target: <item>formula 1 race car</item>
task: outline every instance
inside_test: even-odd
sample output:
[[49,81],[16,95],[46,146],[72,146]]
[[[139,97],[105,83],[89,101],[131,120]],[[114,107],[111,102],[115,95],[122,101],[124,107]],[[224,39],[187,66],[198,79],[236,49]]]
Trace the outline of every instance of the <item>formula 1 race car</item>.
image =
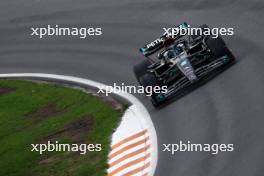
[[[151,101],[154,106],[157,107],[170,98],[181,93],[204,78],[208,77],[214,73],[226,67],[224,66],[231,64],[235,59],[233,55],[226,45],[222,38],[219,35],[216,39],[210,35],[179,35],[173,36],[165,33],[157,39],[141,48],[140,47],[140,52],[147,58],[134,66],[134,73],[140,85],[144,87],[151,86],[167,86],[167,91],[160,93],[152,92],[151,96]],[[205,24],[200,26],[202,30],[209,27]],[[188,26],[185,22],[177,27],[181,27]],[[151,58],[150,56],[155,54],[156,58]]]

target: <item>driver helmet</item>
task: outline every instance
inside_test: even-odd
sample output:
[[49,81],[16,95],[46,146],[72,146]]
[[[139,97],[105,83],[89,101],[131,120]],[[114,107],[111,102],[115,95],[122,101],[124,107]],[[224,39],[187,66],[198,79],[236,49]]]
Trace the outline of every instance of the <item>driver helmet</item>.
[[169,50],[165,52],[164,55],[166,59],[171,59],[175,57],[175,52],[173,50]]
[[174,46],[174,50],[176,54],[178,54],[182,53],[183,49],[183,45],[184,46],[181,42],[180,44]]

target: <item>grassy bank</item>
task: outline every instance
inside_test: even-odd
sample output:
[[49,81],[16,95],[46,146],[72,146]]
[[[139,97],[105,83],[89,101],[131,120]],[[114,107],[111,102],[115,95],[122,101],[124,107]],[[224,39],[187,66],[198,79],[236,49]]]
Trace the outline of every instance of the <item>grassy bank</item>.
[[[40,83],[35,83],[27,81],[9,80],[0,80],[0,175],[11,176],[103,176],[107,167],[107,156],[109,148],[111,135],[113,131],[117,126],[122,114],[121,110],[116,110],[108,104],[104,102],[99,98],[85,93],[81,91],[56,85]],[[102,144],[102,152],[89,152],[85,155],[81,155],[77,152],[46,152],[41,155],[37,152],[32,152],[31,144],[45,143],[48,141],[58,141],[61,143],[71,143]]]

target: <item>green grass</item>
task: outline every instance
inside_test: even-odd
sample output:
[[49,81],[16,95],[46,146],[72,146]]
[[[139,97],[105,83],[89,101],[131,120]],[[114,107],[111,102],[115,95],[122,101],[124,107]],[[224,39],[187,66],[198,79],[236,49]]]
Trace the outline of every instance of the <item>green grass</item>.
[[[81,91],[57,85],[40,83],[36,83],[28,81],[12,80],[0,80],[0,87],[16,88],[13,91],[2,94],[0,92],[0,175],[7,176],[101,176],[106,175],[107,163],[107,157],[109,150],[111,135],[113,131],[117,126],[123,113],[121,110],[115,110],[108,104],[102,101],[97,97],[85,93]],[[102,144],[102,152],[89,152],[84,155],[77,154],[73,152],[46,152],[42,155],[36,152],[31,152],[31,144],[42,143],[44,138],[62,129],[66,126],[85,117],[93,118],[94,122],[91,129],[85,136],[82,143],[93,144]],[[36,122],[31,115],[49,104],[53,104],[56,108],[56,113],[45,118],[41,118]],[[60,137],[59,141],[62,142],[68,141],[74,143],[75,141],[70,137],[66,135]],[[47,158],[51,158],[50,162],[43,164],[40,162]]]

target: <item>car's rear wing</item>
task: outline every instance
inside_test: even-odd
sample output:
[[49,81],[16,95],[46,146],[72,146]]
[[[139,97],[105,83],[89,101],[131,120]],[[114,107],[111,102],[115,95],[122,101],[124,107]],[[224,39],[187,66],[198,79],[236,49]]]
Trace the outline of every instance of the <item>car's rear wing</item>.
[[[175,40],[181,37],[180,35],[173,35],[173,37],[167,33],[164,33],[164,34],[160,36],[160,37],[153,41],[147,44],[143,47],[138,50],[145,56],[148,56],[153,54],[157,51],[165,46],[165,42],[169,40]],[[188,27],[188,24],[185,22],[181,24],[177,27],[179,28],[183,28]]]

